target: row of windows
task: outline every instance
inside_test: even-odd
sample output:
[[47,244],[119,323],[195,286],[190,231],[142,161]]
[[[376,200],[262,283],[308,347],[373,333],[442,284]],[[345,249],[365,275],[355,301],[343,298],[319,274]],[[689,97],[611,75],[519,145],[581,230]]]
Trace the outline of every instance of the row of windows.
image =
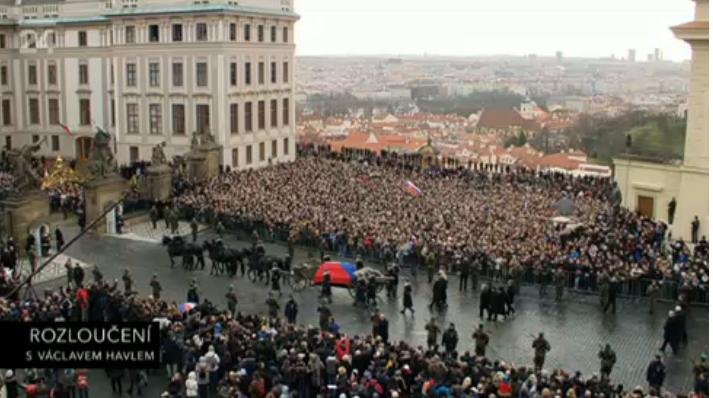
[[[60,113],[59,100],[55,98],[51,98],[47,100],[47,111],[48,121],[50,125],[58,125],[61,123],[60,118]],[[40,101],[36,98],[28,98],[28,120],[30,125],[40,125]],[[79,124],[83,126],[89,126],[91,123],[91,107],[89,99],[83,98],[79,100]],[[4,99],[1,106],[2,124],[6,126],[12,125],[12,114],[11,103],[9,99]]]
[[[244,152],[245,164],[250,166],[253,162],[253,145],[247,145]],[[258,161],[263,163],[266,159],[266,142],[262,142],[258,144]],[[231,154],[231,161],[232,167],[239,167],[239,152],[238,148],[233,148]],[[274,138],[271,142],[270,160],[278,157],[278,141]],[[289,138],[283,138],[282,153],[286,156],[290,154],[289,146]]]
[[[208,41],[208,25],[204,22],[198,22],[194,24],[194,41]],[[171,42],[181,42],[185,41],[184,24],[171,24]],[[161,26],[157,24],[152,24],[148,26],[148,41],[156,43],[161,41]],[[132,25],[124,27],[124,39],[126,44],[132,44],[137,43],[136,27]],[[228,36],[230,41],[238,41],[238,26],[235,22],[228,25]],[[248,42],[252,41],[252,28],[250,24],[245,24],[243,27],[243,41]],[[278,41],[278,27],[273,25],[269,27],[269,32],[270,42],[275,43]],[[257,42],[265,42],[265,25],[257,25]],[[282,28],[282,43],[289,43],[289,30],[286,26]]]
[[[274,99],[270,101],[269,121],[266,110],[266,101],[257,101],[258,130],[264,130],[268,122],[271,128],[278,128],[278,100]],[[186,135],[186,113],[184,104],[171,104],[171,126],[173,135]],[[139,103],[126,103],[126,134],[140,134]],[[162,104],[154,103],[148,106],[149,124],[149,133],[153,135],[162,135]],[[199,132],[210,131],[210,106],[205,104],[197,104],[195,110],[196,121],[195,130]],[[229,126],[231,134],[237,134],[239,123],[239,104],[233,102],[230,106]],[[253,132],[253,102],[244,102],[244,132]],[[282,105],[282,126],[290,126],[290,118],[289,99],[284,97]],[[112,105],[112,122],[114,118]]]
[[[204,62],[197,62],[196,67],[196,86],[201,87],[208,87],[208,65]],[[160,87],[160,63],[151,61],[148,66],[149,87]],[[183,87],[183,63],[175,62],[172,65],[172,84],[176,87]],[[126,87],[137,87],[137,65],[133,63],[126,63]],[[78,81],[80,85],[87,85],[89,78],[89,64],[81,63],[78,68]],[[47,85],[57,85],[57,64],[48,64],[47,69]],[[27,79],[29,85],[38,85],[38,79],[37,66],[31,63],[28,67]],[[238,86],[238,64],[232,61],[229,68],[229,80],[231,86]],[[270,62],[270,82],[276,85],[278,78],[278,62]],[[244,66],[244,84],[252,85],[251,62],[246,62]],[[265,84],[265,62],[258,62],[258,84]],[[0,70],[0,85],[8,85],[8,70],[6,65],[1,65]],[[289,83],[289,62],[282,62],[282,83]],[[113,84],[113,70],[110,77]]]
[[[197,62],[195,65],[195,81],[197,87],[208,87],[208,64],[205,62]],[[184,83],[184,64],[181,62],[175,62],[171,64],[172,80],[173,87],[183,87]],[[159,62],[151,62],[148,66],[149,87],[160,87],[160,76],[161,70]],[[138,77],[136,63],[127,63],[125,71],[126,73],[126,87],[137,87]],[[229,80],[231,86],[237,86],[238,82],[238,64],[234,62],[229,66]],[[251,62],[245,62],[244,67],[244,85],[252,85],[252,66]],[[278,78],[278,66],[277,62],[270,62],[270,82],[276,85]],[[259,62],[257,69],[258,84],[265,84],[265,62]],[[289,83],[289,62],[283,62],[282,67],[282,83]],[[113,82],[113,72],[112,74],[112,84]]]

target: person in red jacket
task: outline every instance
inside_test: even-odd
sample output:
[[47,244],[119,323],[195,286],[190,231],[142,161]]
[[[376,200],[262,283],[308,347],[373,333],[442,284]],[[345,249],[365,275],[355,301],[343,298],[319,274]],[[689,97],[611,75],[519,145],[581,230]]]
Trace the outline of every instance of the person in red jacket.
[[81,321],[86,322],[88,321],[89,307],[89,295],[88,291],[84,287],[80,287],[77,291],[76,296],[77,302],[81,312]]

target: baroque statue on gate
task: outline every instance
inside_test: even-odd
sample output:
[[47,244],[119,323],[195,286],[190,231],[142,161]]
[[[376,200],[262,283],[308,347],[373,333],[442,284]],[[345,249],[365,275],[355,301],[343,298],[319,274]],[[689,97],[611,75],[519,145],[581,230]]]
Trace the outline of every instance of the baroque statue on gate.
[[89,158],[90,162],[89,168],[92,178],[104,177],[115,172],[116,171],[116,167],[113,154],[110,148],[111,139],[111,135],[98,126],[95,126],[96,130],[93,145],[91,149]]
[[40,188],[42,177],[38,171],[32,165],[33,156],[41,147],[43,143],[47,141],[47,135],[41,140],[34,144],[29,144],[17,149],[9,149],[6,154],[12,173],[14,181],[14,187],[17,193],[30,191]]

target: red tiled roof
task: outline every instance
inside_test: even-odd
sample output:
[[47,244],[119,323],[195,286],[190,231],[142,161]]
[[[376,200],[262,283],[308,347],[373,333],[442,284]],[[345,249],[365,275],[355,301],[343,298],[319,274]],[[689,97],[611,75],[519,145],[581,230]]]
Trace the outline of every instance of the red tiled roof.
[[330,147],[334,151],[339,151],[343,148],[364,149],[378,153],[382,150],[387,149],[393,150],[416,151],[427,142],[423,140],[415,140],[405,136],[394,134],[372,134],[360,132],[353,132],[346,138],[342,140],[329,140]]
[[537,131],[541,128],[537,121],[524,119],[517,111],[509,108],[484,108],[478,122],[478,127],[501,129],[507,129],[513,126],[519,126],[527,130]]

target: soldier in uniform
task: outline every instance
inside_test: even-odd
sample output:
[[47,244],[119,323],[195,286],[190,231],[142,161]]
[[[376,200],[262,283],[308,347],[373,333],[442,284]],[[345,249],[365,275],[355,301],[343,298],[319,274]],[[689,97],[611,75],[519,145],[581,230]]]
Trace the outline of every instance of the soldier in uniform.
[[371,305],[375,307],[377,304],[376,298],[377,296],[377,282],[375,276],[371,275],[368,279],[367,286],[367,305]]
[[392,264],[387,271],[387,275],[391,278],[387,285],[387,297],[392,298],[397,298],[397,291],[399,272],[397,264]]
[[432,283],[434,274],[435,274],[436,270],[436,257],[435,253],[432,251],[428,253],[426,260],[427,271],[428,279],[428,284]]
[[271,288],[272,290],[277,292],[280,297],[281,295],[280,283],[281,275],[282,275],[279,268],[276,263],[273,263],[272,267],[270,271]]
[[229,287],[228,291],[225,295],[225,296],[227,300],[227,305],[230,312],[232,316],[235,316],[238,300],[237,296],[234,291],[234,286],[232,283]]
[[190,226],[192,238],[192,241],[195,242],[197,241],[198,225],[197,221],[195,217],[193,217],[190,222]]
[[122,278],[124,284],[124,288],[125,292],[127,295],[131,293],[132,289],[133,281],[133,279],[128,268],[126,268],[123,273]]
[[442,338],[442,343],[445,348],[446,353],[449,355],[456,355],[456,350],[457,344],[459,339],[454,323],[450,323],[449,328],[443,333]]
[[333,302],[332,301],[331,286],[331,276],[329,272],[326,270],[323,274],[323,281],[321,286],[321,290],[319,298],[326,298],[329,303]]
[[566,280],[564,272],[562,269],[558,269],[555,274],[556,298],[555,296],[556,301],[562,301],[565,286]]
[[544,297],[547,293],[547,287],[548,271],[545,269],[541,269],[538,271],[536,271],[536,275],[538,280],[539,286],[539,295]]
[[187,292],[187,302],[192,302],[198,304],[200,303],[198,291],[198,285],[196,279],[194,278],[191,282],[191,283]]
[[215,231],[218,236],[222,238],[224,231],[225,233],[225,228],[221,222],[219,221],[218,220],[215,227]]
[[426,324],[425,328],[427,332],[427,345],[428,349],[435,349],[437,346],[437,339],[438,335],[441,331],[439,326],[436,323],[435,318],[431,318],[429,322]]
[[153,229],[157,229],[157,223],[159,219],[159,213],[157,208],[155,204],[151,207],[149,214],[152,223]]
[[484,325],[481,323],[478,328],[473,334],[472,337],[475,341],[475,352],[476,356],[481,356],[479,357],[485,356],[486,348],[489,342],[489,338],[488,334],[484,331]]
[[601,365],[600,370],[602,376],[608,379],[611,373],[612,369],[615,364],[617,359],[616,354],[610,346],[609,344],[606,344],[604,348],[600,350],[598,355],[601,361]]
[[600,306],[602,309],[606,305],[608,293],[609,286],[608,277],[604,274],[598,277],[597,283],[599,292],[600,302]]
[[648,304],[648,308],[649,314],[654,314],[654,308],[656,300],[658,297],[659,289],[659,285],[657,281],[653,281],[647,286],[646,293]]
[[611,306],[612,309],[612,313],[616,314],[616,300],[618,291],[618,286],[616,282],[616,279],[612,277],[608,283],[607,292],[607,300],[603,310],[605,314]]
[[329,322],[332,315],[331,310],[327,306],[325,300],[322,300],[320,305],[317,310],[319,314],[319,318],[320,330],[325,331],[329,329]]
[[459,265],[459,291],[467,291],[467,288],[470,270],[470,264],[464,259],[460,258],[458,259]]
[[159,281],[158,282],[157,274],[154,274],[150,282],[150,285],[152,289],[152,293],[153,297],[157,300],[160,299],[160,295],[162,290],[162,287]]
[[266,301],[266,303],[268,307],[268,313],[270,318],[273,319],[277,318],[280,307],[272,292],[268,292],[268,297]]
[[480,268],[479,263],[476,256],[473,256],[471,260],[470,269],[471,280],[472,286],[472,290],[476,291],[478,287],[478,279],[480,271]]
[[546,354],[551,348],[550,344],[544,337],[544,333],[540,332],[538,337],[533,341],[532,346],[535,350],[535,354],[534,361],[535,371],[540,371],[544,364]]

